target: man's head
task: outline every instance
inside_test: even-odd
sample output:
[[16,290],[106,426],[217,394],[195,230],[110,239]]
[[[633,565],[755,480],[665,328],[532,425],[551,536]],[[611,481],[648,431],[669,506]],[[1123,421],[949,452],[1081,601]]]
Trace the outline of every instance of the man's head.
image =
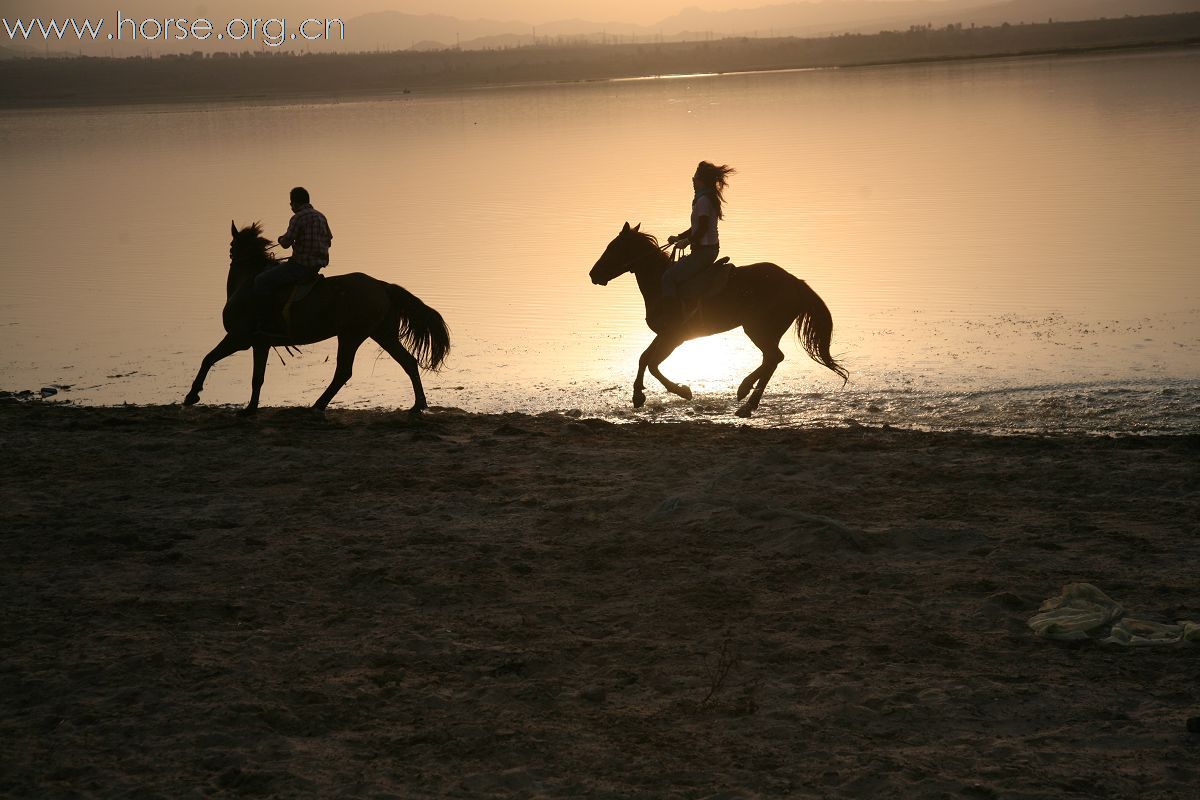
[[295,187],[290,192],[290,202],[293,212],[297,211],[302,207],[310,203],[310,197],[308,191],[302,187]]

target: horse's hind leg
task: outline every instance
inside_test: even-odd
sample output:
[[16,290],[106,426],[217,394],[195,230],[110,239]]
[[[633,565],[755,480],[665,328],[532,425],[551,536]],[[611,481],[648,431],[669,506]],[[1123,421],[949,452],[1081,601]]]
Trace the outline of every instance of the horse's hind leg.
[[414,404],[410,411],[417,412],[427,409],[428,405],[424,392],[417,360],[397,339],[376,335],[371,337],[379,345],[401,366],[412,381],[414,396]]
[[203,359],[199,370],[188,393],[183,402],[186,407],[198,403],[208,373],[216,363],[232,354],[249,347],[249,343],[227,334]]
[[738,417],[749,418],[758,407],[766,387],[778,366],[784,359],[784,355],[778,346],[779,340],[790,324],[790,320],[781,330],[776,326],[745,326],[746,333],[753,343],[763,352],[763,363],[747,377],[739,388],[738,398],[742,398],[747,387],[754,384],[754,389],[739,409],[735,412]]
[[639,361],[639,368],[634,386],[633,404],[635,408],[640,408],[645,402],[643,377],[646,369],[670,392],[679,396],[686,400],[692,400],[692,392],[688,386],[675,384],[664,376],[659,369],[659,364],[673,353],[682,342],[678,337],[666,337],[660,334],[651,343],[643,353]]
[[739,386],[736,396],[739,401],[744,400],[754,387],[762,373],[764,368],[763,366],[759,366],[749,373]]
[[351,377],[353,369],[353,362],[357,351],[366,337],[355,336],[351,337],[340,336],[338,342],[337,363],[331,383],[313,406],[314,410],[324,411],[332,399]]

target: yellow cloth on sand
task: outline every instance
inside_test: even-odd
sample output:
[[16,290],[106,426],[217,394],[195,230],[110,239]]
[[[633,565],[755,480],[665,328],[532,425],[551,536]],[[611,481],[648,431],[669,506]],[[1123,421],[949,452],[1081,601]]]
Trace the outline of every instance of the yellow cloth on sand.
[[1108,637],[1099,641],[1126,646],[1166,645],[1191,642],[1200,644],[1200,622],[1181,621],[1173,625],[1133,619],[1122,619],[1125,609],[1097,587],[1088,583],[1072,583],[1063,587],[1061,594],[1044,602],[1035,616],[1028,623],[1038,637],[1067,641],[1098,638],[1106,626],[1111,626]]

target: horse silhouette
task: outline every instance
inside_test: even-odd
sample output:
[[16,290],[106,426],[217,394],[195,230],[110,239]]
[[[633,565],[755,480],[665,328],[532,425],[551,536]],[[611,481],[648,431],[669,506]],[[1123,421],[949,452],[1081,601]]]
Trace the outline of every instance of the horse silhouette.
[[832,318],[826,303],[803,281],[773,263],[760,263],[734,268],[725,286],[716,294],[702,300],[699,312],[687,317],[661,318],[654,314],[662,297],[662,275],[672,262],[654,237],[626,223],[617,237],[612,240],[589,273],[593,283],[602,286],[629,271],[634,274],[646,305],[648,325],[657,335],[641,356],[633,393],[633,405],[640,408],[645,402],[643,377],[647,369],[672,393],[690,401],[692,393],[688,386],[675,384],[663,375],[658,367],[682,342],[722,332],[741,326],[748,337],[763,353],[762,364],[742,380],[736,398],[746,401],[735,411],[738,417],[750,417],[758,407],[769,380],[785,357],[777,345],[792,322],[803,349],[814,360],[848,381],[848,372],[830,354]]
[[287,333],[279,336],[256,334],[253,289],[254,277],[277,262],[273,243],[264,237],[258,222],[239,231],[231,222],[230,266],[227,279],[227,301],[221,314],[227,335],[205,356],[184,405],[197,404],[207,374],[215,363],[236,352],[253,348],[252,395],[243,413],[252,414],[257,410],[269,351],[272,346],[298,346],[338,337],[336,368],[331,383],[312,408],[322,412],[351,376],[355,354],[368,337],[377,343],[403,368],[412,381],[414,396],[413,413],[428,408],[419,369],[437,371],[450,350],[449,332],[441,315],[402,287],[359,273],[319,278],[305,297],[289,306]]

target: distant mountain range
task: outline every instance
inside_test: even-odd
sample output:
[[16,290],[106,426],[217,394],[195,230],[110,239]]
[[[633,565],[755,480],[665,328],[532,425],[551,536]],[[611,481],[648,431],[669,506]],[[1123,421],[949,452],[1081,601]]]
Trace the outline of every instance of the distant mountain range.
[[0,59],[32,57],[37,57],[45,54],[44,51],[40,51],[30,46],[16,45],[11,45],[7,44],[0,47]]
[[1200,11],[1200,0],[1010,0],[1006,2],[992,3],[975,8],[966,14],[941,14],[930,20],[934,25],[961,22],[965,24],[990,25],[1046,22],[1050,20],[1063,21],[1175,14]]
[[644,26],[614,21],[603,23],[572,18],[535,27],[523,22],[487,20],[461,20],[452,17],[381,12],[347,20],[347,50],[446,49],[456,47],[467,49],[503,48],[563,40],[605,43],[643,41],[674,41],[733,36],[817,36],[847,33],[869,33],[929,24],[940,27],[956,23],[983,26],[1007,23],[1061,21],[1179,13],[1200,11],[1200,0],[942,0],[901,0],[883,3],[878,0],[844,0],[824,3],[818,0],[727,11],[709,11],[690,6],[654,25]]
[[904,0],[900,2],[881,2],[877,0],[842,0],[838,2],[805,2],[712,13],[693,6],[650,26],[618,21],[599,22],[579,19],[567,19],[536,26],[521,22],[489,20],[464,20],[438,15],[411,15],[398,12],[381,12],[348,19],[346,49],[376,50],[465,48],[480,49],[518,46],[560,40],[605,42],[667,41],[736,35],[783,36],[839,32],[875,21],[884,28],[892,20],[905,20],[958,9],[964,10],[988,4],[995,0]]
[[873,2],[869,0],[847,0],[837,3],[796,3],[763,7],[742,11],[708,12],[691,7],[663,22],[662,27],[675,31],[696,33],[710,31],[728,35],[761,35],[808,36],[849,32],[872,33],[892,29],[906,29],[912,25],[932,24],[941,26],[954,23],[985,25],[1056,20],[1065,21],[1114,17],[1167,14],[1200,10],[1200,0],[1006,0],[952,0],[948,2]]
[[[696,40],[734,36],[769,37],[797,36],[806,37],[906,29],[917,24],[944,27],[951,24],[986,26],[1006,23],[1061,21],[1179,13],[1200,11],[1200,0],[923,0],[815,0],[727,11],[708,11],[692,6],[649,26],[617,21],[602,22],[568,19],[536,26],[518,20],[462,19],[438,14],[415,15],[392,11],[376,12],[345,20],[346,41],[314,43],[307,48],[315,52],[328,52],[463,49],[497,49],[543,43],[586,41],[600,43]],[[118,50],[101,44],[90,45],[66,42],[50,45],[48,52],[67,52],[100,55],[122,55]],[[193,51],[198,49],[195,42],[155,44],[139,44],[137,54]],[[35,45],[7,43],[0,49],[0,58],[47,53],[44,44]],[[211,53],[222,48],[210,39],[202,49]],[[243,44],[224,49],[251,49]],[[255,49],[272,50],[259,44]]]

